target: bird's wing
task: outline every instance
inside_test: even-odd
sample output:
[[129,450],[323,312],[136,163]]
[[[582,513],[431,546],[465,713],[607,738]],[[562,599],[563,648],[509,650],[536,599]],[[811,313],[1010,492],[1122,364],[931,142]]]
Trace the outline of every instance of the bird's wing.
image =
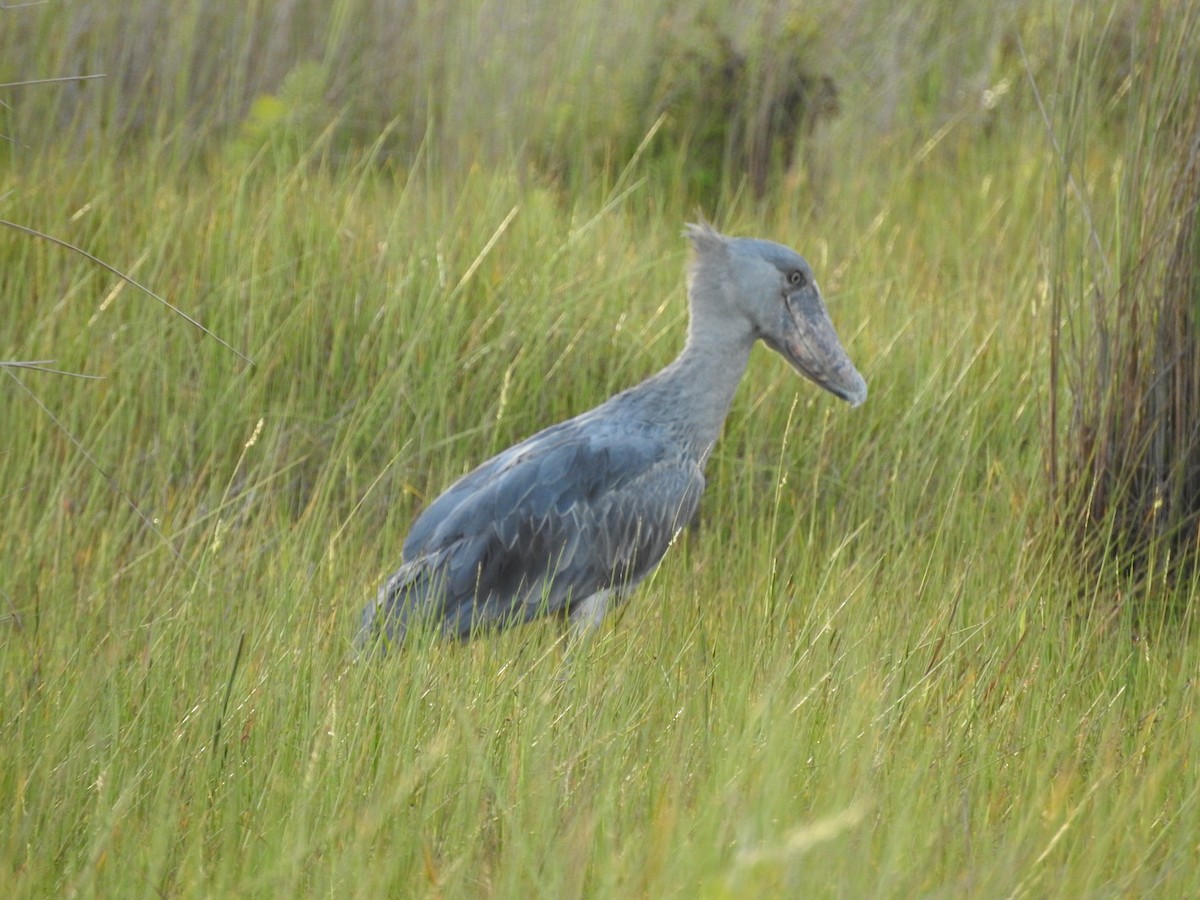
[[545,429],[489,459],[456,481],[423,510],[413,523],[403,545],[402,557],[405,562],[421,557],[429,550],[431,540],[448,517],[465,502],[510,469],[540,454],[548,452],[577,440],[577,420],[568,420]]
[[449,633],[465,636],[479,626],[515,624],[543,613],[561,612],[574,599],[581,601],[601,589],[634,585],[657,564],[677,532],[693,516],[704,486],[703,471],[651,430],[626,424],[597,427],[555,427],[512,449],[460,480],[421,515],[404,547],[405,565],[382,587],[378,603],[386,622],[395,617],[402,632],[412,616],[426,616]]

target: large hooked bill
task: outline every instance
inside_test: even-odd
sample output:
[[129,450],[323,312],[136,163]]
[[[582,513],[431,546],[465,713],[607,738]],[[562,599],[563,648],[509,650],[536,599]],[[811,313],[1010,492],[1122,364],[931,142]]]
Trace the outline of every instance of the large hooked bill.
[[798,316],[793,312],[791,326],[779,342],[768,340],[768,344],[787,359],[797,371],[825,390],[856,407],[865,401],[868,391],[865,380],[852,363],[842,345],[822,302],[818,301]]

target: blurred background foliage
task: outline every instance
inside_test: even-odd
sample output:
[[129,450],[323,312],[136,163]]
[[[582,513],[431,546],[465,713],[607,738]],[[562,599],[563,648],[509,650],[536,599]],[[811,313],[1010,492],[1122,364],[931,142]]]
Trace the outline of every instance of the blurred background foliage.
[[117,4],[96,0],[5,9],[0,34],[0,83],[75,76],[104,77],[9,90],[0,120],[11,155],[65,143],[80,154],[100,144],[123,153],[153,142],[158,153],[188,161],[263,149],[299,153],[321,141],[325,154],[371,157],[402,172],[430,157],[444,176],[517,158],[526,177],[572,189],[616,178],[639,149],[694,200],[710,207],[743,184],[759,199],[780,173],[819,196],[837,164],[853,166],[864,146],[895,135],[926,136],[953,121],[956,142],[986,140],[993,127],[1031,109],[1027,82],[1045,77],[1068,52],[1087,57],[1086,73],[1106,100],[1094,108],[1115,121],[1129,89],[1130,45],[1145,13],[1141,3],[1114,4],[1102,26],[1071,33],[1081,19],[1058,1],[1018,0],[967,6],[958,3],[788,2],[757,0],[737,4],[656,0],[564,5],[548,0],[499,0],[470,4],[393,0],[251,2],[138,0]]

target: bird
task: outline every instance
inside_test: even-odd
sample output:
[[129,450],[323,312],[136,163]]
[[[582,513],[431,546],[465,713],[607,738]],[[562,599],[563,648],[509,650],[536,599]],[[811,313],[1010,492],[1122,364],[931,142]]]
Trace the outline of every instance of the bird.
[[791,248],[768,240],[726,236],[704,221],[684,228],[692,250],[687,276],[689,323],[685,347],[667,367],[588,411],[547,428],[505,450],[458,479],[418,515],[402,545],[401,562],[363,610],[355,642],[359,650],[401,644],[412,629],[422,627],[449,638],[466,639],[548,616],[563,617],[571,635],[587,635],[652,572],[682,529],[694,518],[705,486],[705,468],[756,342],[760,340],[807,379],[854,407],[866,401],[867,385],[839,341],[809,263]]

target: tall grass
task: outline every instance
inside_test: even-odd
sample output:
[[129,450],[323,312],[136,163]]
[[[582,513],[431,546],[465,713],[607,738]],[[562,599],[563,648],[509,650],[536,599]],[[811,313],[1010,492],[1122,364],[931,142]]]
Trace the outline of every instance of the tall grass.
[[[1186,596],[1172,591],[1169,579],[1195,574],[1200,453],[1200,370],[1195,313],[1200,293],[1197,227],[1200,205],[1200,81],[1194,52],[1200,24],[1190,6],[1130,20],[1114,17],[1100,23],[1101,41],[1078,53],[1079,63],[1069,71],[1064,92],[1069,98],[1052,127],[1067,136],[1055,145],[1064,181],[1053,293],[1050,473],[1059,515],[1093,568],[1111,566],[1136,588],[1131,594],[1140,613],[1154,619],[1186,612]],[[1105,174],[1116,187],[1112,214],[1093,200],[1094,184],[1083,161],[1089,154],[1087,121],[1097,117],[1115,131],[1117,152]],[[1124,57],[1125,79],[1100,92],[1088,72],[1113,56]]]
[[[69,124],[100,113],[40,89],[12,103],[3,131],[17,137],[0,169],[2,214],[91,252],[161,294],[254,362],[250,365],[124,281],[60,246],[6,230],[0,242],[0,360],[44,360],[97,381],[8,366],[1,371],[0,528],[0,893],[4,896],[1006,896],[1189,895],[1197,881],[1195,635],[1143,627],[1123,608],[1111,619],[1068,616],[1066,597],[1108,597],[1110,582],[1045,552],[1044,423],[1048,403],[1046,311],[1064,284],[1048,236],[1063,191],[1043,120],[1020,75],[1020,55],[1000,38],[1019,27],[1032,72],[1071,74],[1076,58],[1040,55],[1062,36],[1051,5],[1028,4],[956,32],[947,8],[862,5],[826,20],[828,40],[862,36],[863,77],[845,84],[822,209],[785,182],[760,206],[730,189],[721,226],[797,245],[813,264],[850,353],[871,383],[871,401],[854,412],[819,394],[766,351],[756,354],[711,462],[702,518],[619,615],[565,664],[555,627],[538,625],[467,645],[432,643],[367,666],[351,661],[356,614],[394,562],[411,516],[454,477],[492,452],[645,376],[678,351],[684,324],[682,220],[693,213],[673,169],[620,159],[578,192],[537,177],[499,129],[480,128],[461,168],[454,133],[388,163],[386,123],[361,143],[332,128],[273,130],[271,109],[251,106],[282,88],[250,81],[228,55],[229,82],[215,74],[201,153],[180,150],[182,92],[144,106],[161,141],[124,140],[102,118],[54,148],[37,139],[38,103]],[[1110,172],[1128,165],[1123,133],[1070,118],[1085,134],[1090,211],[1101,228],[1127,222]],[[212,65],[203,45],[220,46],[268,7],[210,7],[180,41],[189,85]],[[74,74],[54,32],[1,30],[0,39],[32,74]],[[118,37],[87,4],[37,12],[133,55],[157,45]],[[988,77],[989,108],[915,64],[924,52]],[[491,123],[496,83],[447,105],[432,75],[423,97],[442,114]],[[439,60],[436,8],[415,3],[408,40]],[[101,108],[120,110],[125,94],[106,83]],[[891,67],[899,77],[890,94],[869,73]],[[611,36],[575,25],[597,47]],[[361,7],[333,4],[329,23]],[[923,40],[890,48],[897,31]]]

